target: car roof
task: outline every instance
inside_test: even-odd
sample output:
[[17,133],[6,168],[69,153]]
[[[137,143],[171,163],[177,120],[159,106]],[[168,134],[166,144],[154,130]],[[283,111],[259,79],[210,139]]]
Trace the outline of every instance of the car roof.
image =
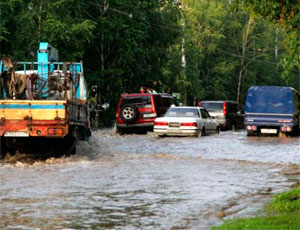
[[155,95],[166,96],[171,97],[171,96],[170,94],[162,93],[133,93],[129,94],[124,94],[121,96],[125,97],[130,96],[128,97],[137,96],[148,96]]
[[227,102],[232,103],[238,103],[236,101],[230,100],[218,100],[214,101],[208,100],[199,101],[202,103],[206,102],[204,103],[222,103],[224,102],[229,103]]
[[[191,109],[191,108],[195,109],[199,109],[201,107],[191,106],[176,106],[172,107],[169,108],[187,108]],[[201,109],[203,109],[202,106]]]

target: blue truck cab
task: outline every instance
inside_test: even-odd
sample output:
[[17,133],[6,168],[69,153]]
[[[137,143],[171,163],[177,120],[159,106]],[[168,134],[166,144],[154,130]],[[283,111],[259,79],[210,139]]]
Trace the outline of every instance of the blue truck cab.
[[299,135],[300,123],[300,96],[298,92],[294,89],[290,87],[268,86],[251,86],[248,91],[245,104],[245,118],[244,122],[247,132],[248,136],[257,135],[278,135],[281,133],[288,135]]

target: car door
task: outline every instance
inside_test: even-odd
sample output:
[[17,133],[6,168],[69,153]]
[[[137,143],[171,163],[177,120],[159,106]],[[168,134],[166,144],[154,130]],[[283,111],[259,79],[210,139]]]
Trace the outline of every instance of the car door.
[[214,123],[210,117],[210,115],[208,113],[205,109],[200,109],[201,115],[203,122],[206,131],[211,132],[213,129],[214,131],[214,125],[215,127]]
[[201,114],[200,109],[195,110],[197,111],[197,117],[195,118],[197,125],[197,129],[200,129],[201,130],[203,125],[203,121],[201,117]]
[[163,114],[162,115],[166,113],[166,112],[172,104],[169,98],[167,97],[161,97],[162,103],[163,104],[162,108],[162,112]]
[[157,117],[161,117],[166,111],[164,108],[161,96],[159,95],[153,95],[154,100],[155,104],[155,108],[157,115]]

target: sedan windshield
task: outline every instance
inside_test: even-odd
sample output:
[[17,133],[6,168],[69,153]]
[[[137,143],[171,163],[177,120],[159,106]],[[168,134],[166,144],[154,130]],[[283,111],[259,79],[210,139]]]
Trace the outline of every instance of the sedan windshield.
[[199,113],[198,109],[194,108],[182,108],[176,107],[173,107],[169,108],[165,115],[165,117],[192,117],[197,118],[199,117]]

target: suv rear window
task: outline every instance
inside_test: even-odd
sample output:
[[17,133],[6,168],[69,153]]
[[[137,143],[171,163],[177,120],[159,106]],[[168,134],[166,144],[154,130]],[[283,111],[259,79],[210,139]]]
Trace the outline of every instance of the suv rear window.
[[201,102],[200,107],[202,107],[206,109],[207,110],[223,110],[223,103],[219,102],[221,103],[211,102]]
[[131,96],[133,97],[129,96],[131,97],[125,97],[123,98],[121,103],[121,107],[126,104],[133,104],[148,105],[152,106],[151,99],[151,97],[149,96]]

